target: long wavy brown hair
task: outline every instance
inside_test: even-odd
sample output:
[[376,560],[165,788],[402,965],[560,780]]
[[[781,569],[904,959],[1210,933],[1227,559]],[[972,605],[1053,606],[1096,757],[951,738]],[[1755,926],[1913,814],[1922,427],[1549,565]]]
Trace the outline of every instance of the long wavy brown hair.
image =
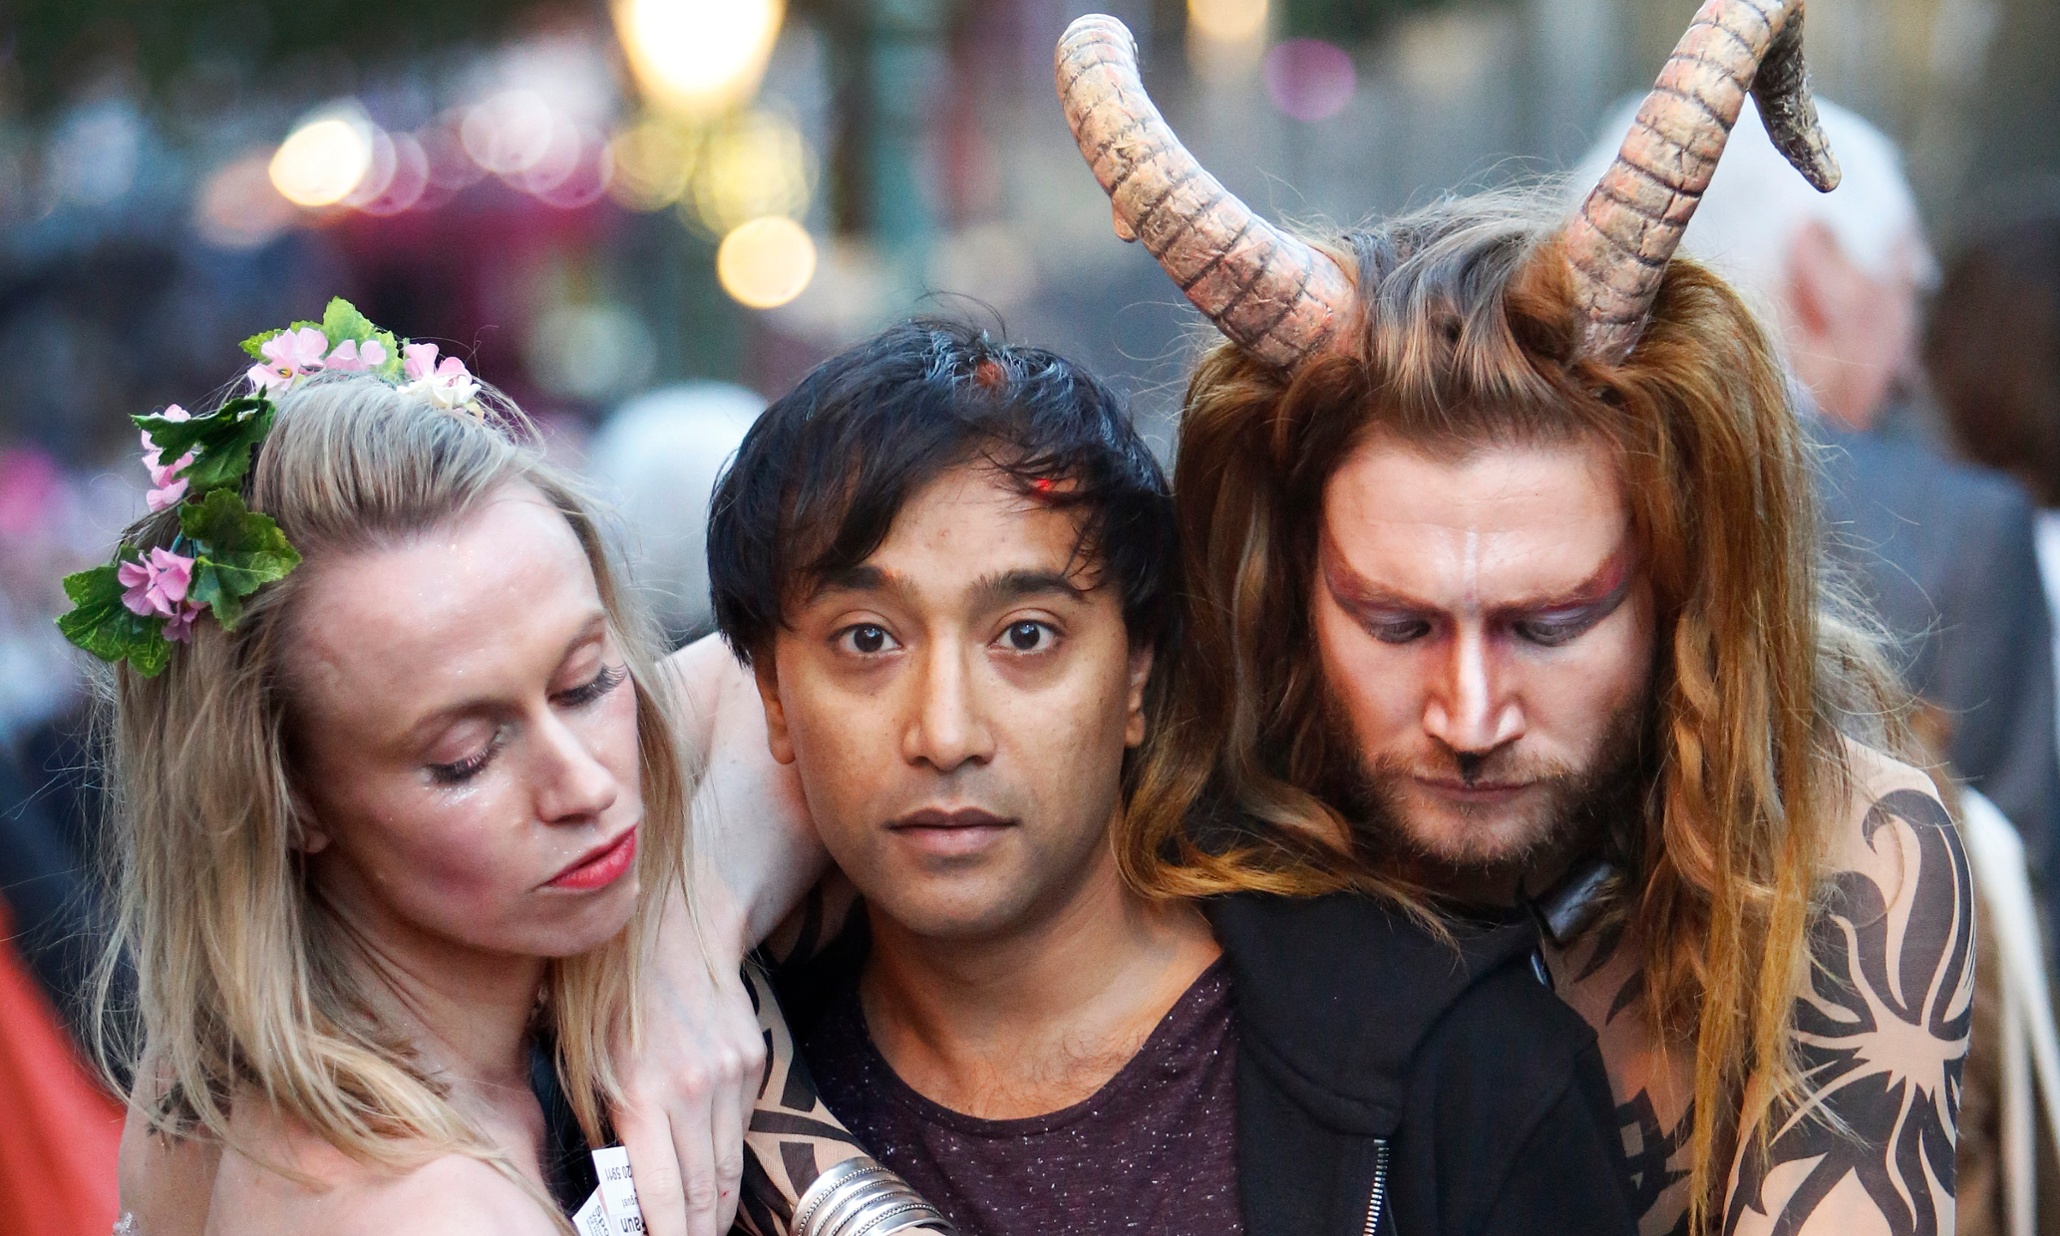
[[1556,238],[1563,216],[1546,194],[1450,200],[1348,237],[1334,255],[1356,275],[1360,312],[1345,341],[1287,374],[1226,343],[1203,357],[1186,394],[1174,483],[1189,598],[1185,647],[1173,671],[1168,712],[1147,742],[1118,856],[1128,880],[1151,896],[1199,896],[1244,889],[1303,896],[1351,888],[1393,896],[1425,915],[1431,906],[1391,868],[1392,846],[1322,793],[1355,756],[1327,713],[1309,616],[1322,494],[1333,472],[1371,431],[1450,455],[1507,445],[1600,440],[1613,450],[1654,598],[1657,636],[1646,748],[1653,781],[1638,810],[1604,841],[1624,874],[1610,908],[1639,944],[1649,1016],[1662,1044],[1695,1051],[1692,1206],[1700,1229],[1737,1132],[1801,1093],[1790,1051],[1793,1005],[1807,977],[1805,923],[1848,785],[1843,735],[1900,750],[1898,694],[1878,652],[1819,574],[1808,450],[1768,336],[1726,284],[1686,259],[1669,265],[1644,337],[1620,365],[1581,358],[1581,318]]

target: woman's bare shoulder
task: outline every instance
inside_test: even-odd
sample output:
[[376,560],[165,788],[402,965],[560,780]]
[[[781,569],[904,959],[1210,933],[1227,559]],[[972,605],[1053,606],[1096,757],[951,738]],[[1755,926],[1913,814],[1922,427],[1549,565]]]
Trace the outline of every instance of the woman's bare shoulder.
[[[206,1236],[267,1236],[284,1230],[314,1236],[437,1236],[488,1231],[516,1236],[555,1236],[561,1229],[541,1200],[490,1164],[464,1154],[441,1154],[409,1169],[398,1171],[358,1162],[286,1119],[238,1113],[238,1144],[261,1148],[262,1159],[230,1147],[222,1153],[210,1205]],[[144,1227],[138,1236],[160,1236]]]
[[133,1230],[140,1236],[204,1236],[221,1151],[218,1143],[206,1136],[168,1137],[153,1131],[141,1111],[132,1105],[125,1121],[118,1161],[118,1187],[123,1213],[133,1216]]

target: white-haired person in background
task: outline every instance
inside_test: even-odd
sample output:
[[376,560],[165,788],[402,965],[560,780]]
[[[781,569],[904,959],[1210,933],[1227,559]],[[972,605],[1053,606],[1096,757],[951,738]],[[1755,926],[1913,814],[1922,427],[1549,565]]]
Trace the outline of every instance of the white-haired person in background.
[[726,383],[703,381],[663,387],[628,399],[597,431],[587,448],[588,470],[606,499],[616,504],[632,541],[625,550],[638,567],[638,578],[667,638],[677,647],[712,630],[705,546],[709,500],[719,473],[767,403],[751,390]]
[[[1961,794],[1956,810],[1981,896],[1982,955],[1960,1127],[1958,1231],[1964,1233],[2035,1231],[2034,1114],[2060,1134],[2060,1067],[2046,980],[2052,949],[2048,931],[2060,885],[2060,764],[2056,764],[2051,626],[2038,575],[2033,507],[2023,488],[2003,474],[1946,457],[1929,436],[1935,422],[1919,350],[1925,295],[1938,287],[1938,271],[1895,143],[1862,117],[1818,97],[1818,113],[1844,173],[1836,191],[1820,195],[1795,176],[1755,118],[1742,116],[1682,246],[1732,280],[1774,327],[1822,443],[1820,487],[1830,554],[1871,604],[1901,649],[1906,680],[1925,702],[1932,746],[1976,792]],[[1599,144],[1574,180],[1582,185],[1616,150]],[[2031,1095],[2034,1071],[2048,1099],[2041,1110]],[[1602,125],[1605,136],[1620,131],[1629,112]]]

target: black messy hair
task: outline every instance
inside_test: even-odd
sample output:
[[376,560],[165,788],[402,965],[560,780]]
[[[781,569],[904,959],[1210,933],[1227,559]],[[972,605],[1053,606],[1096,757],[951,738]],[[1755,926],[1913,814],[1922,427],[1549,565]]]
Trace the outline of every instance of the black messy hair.
[[1161,468],[1133,427],[1115,392],[1082,367],[1050,351],[1001,343],[975,327],[947,320],[916,320],[896,325],[822,363],[759,417],[715,489],[706,546],[717,629],[746,664],[769,649],[788,605],[824,577],[858,566],[881,545],[903,505],[926,484],[953,468],[977,460],[989,463],[1027,495],[1077,514],[1080,552],[1092,559],[1102,581],[1118,589],[1130,640],[1163,654],[1174,637],[1177,545],[1169,486]]

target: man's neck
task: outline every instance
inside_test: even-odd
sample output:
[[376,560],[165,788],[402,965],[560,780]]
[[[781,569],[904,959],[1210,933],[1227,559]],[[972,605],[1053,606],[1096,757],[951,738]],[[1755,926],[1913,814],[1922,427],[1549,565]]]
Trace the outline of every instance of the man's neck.
[[998,933],[976,940],[922,938],[875,913],[872,948],[861,984],[861,1003],[871,1037],[897,1074],[921,1094],[952,1110],[990,1120],[1027,1117],[1058,1110],[1091,1096],[1132,1058],[1167,1012],[1220,952],[1207,923],[1190,903],[1148,903],[1124,886],[1106,850],[1068,899]]

